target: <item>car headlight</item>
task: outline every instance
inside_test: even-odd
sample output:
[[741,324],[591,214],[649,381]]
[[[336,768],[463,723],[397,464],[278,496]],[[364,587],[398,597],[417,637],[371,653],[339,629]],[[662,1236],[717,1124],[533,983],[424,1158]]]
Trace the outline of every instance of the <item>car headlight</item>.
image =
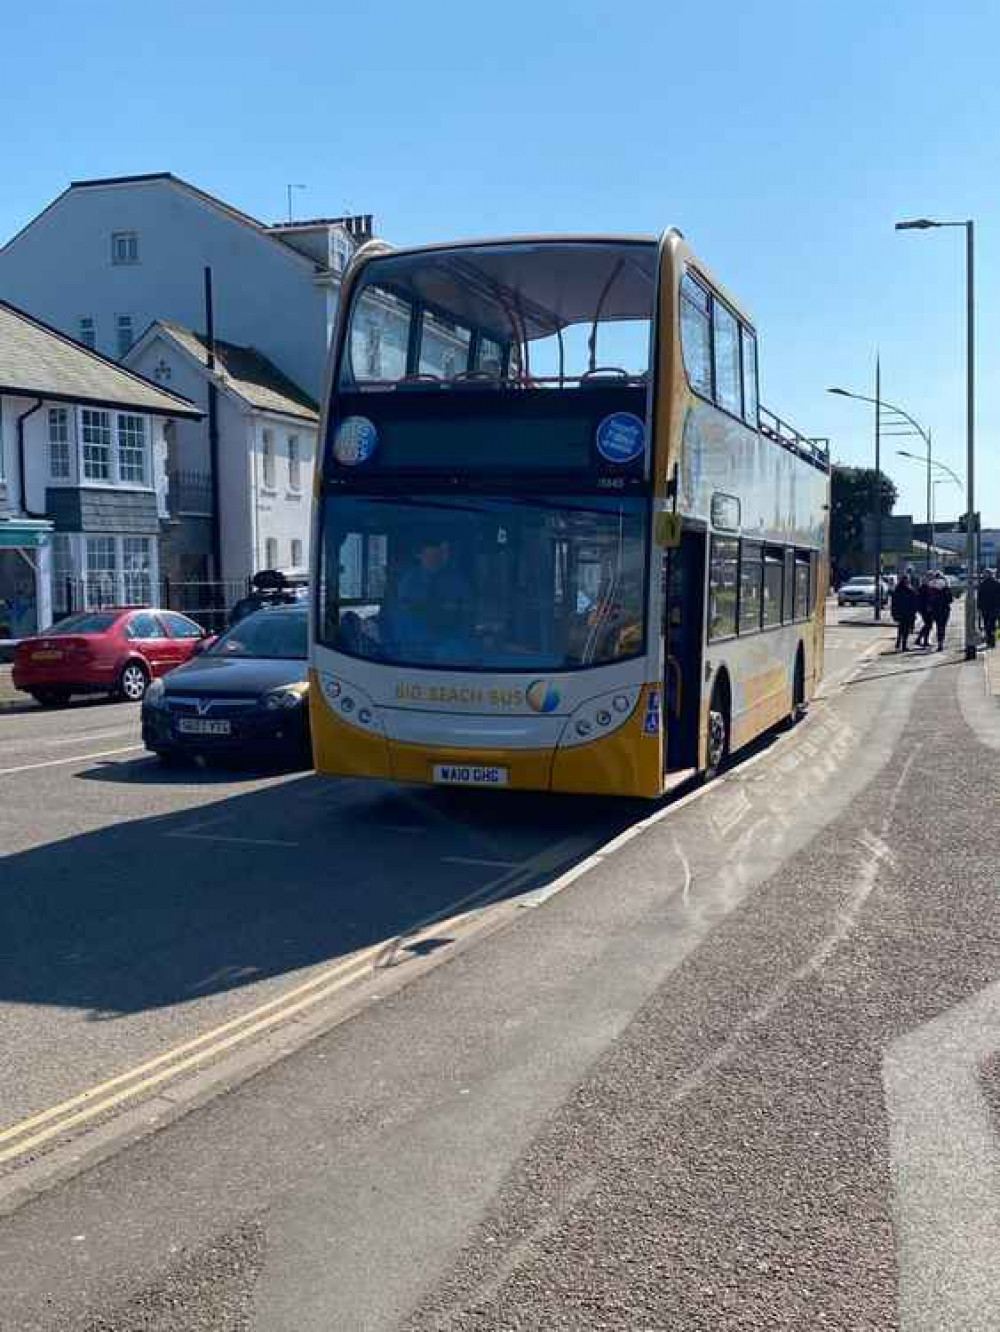
[[165,705],[165,684],[161,678],[152,682],[146,690],[143,701],[145,706],[152,708],[158,708]]
[[308,686],[305,682],[277,688],[264,695],[263,704],[268,710],[285,709],[292,709],[300,705],[307,696]]

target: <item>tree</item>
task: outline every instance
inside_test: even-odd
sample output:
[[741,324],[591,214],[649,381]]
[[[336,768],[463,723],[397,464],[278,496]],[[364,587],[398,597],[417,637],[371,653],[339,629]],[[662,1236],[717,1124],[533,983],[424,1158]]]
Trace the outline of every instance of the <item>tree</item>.
[[[872,559],[864,553],[864,524],[866,517],[872,515],[876,476],[875,469],[843,466],[836,464],[832,467],[831,482],[830,541],[832,567],[835,575],[868,570]],[[884,473],[879,474],[880,513],[883,517],[891,514],[898,497],[897,489],[891,479]]]

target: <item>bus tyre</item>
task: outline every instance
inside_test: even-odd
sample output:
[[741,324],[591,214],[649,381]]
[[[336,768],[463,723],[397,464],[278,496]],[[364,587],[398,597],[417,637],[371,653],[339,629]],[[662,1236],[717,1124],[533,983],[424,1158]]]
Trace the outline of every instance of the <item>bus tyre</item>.
[[790,716],[790,721],[793,726],[804,717],[806,712],[805,695],[805,677],[804,656],[801,646],[796,656],[793,680],[792,705]]
[[706,778],[712,778],[724,767],[729,757],[730,745],[730,716],[728,688],[717,682],[712,693],[709,711],[706,762]]

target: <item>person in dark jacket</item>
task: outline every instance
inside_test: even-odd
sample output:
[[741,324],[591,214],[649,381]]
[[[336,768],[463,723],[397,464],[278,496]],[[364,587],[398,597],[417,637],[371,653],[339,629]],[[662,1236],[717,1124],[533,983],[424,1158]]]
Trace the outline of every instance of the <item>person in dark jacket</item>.
[[947,625],[950,614],[953,596],[945,576],[939,572],[931,576],[928,585],[928,610],[936,632],[938,652],[943,650]]
[[985,569],[978,590],[978,600],[986,641],[985,645],[987,649],[994,649],[997,623],[1000,612],[1000,583],[991,569]]
[[928,571],[923,577],[916,591],[917,607],[921,617],[921,624],[915,640],[917,646],[924,647],[929,647],[929,637],[933,622],[929,606],[929,592],[930,574]]
[[911,585],[908,575],[903,573],[893,591],[891,599],[891,615],[897,626],[896,651],[908,652],[908,639],[913,630],[917,609],[917,594]]

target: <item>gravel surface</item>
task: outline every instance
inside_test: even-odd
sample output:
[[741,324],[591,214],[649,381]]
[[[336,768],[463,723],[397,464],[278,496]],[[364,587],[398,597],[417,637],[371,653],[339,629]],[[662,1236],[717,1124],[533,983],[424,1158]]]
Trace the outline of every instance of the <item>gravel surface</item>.
[[[409,1325],[410,1329],[564,1328],[653,1329],[896,1328],[896,1277],[881,1063],[883,1045],[975,993],[1000,975],[1000,930],[994,846],[979,834],[985,811],[994,810],[1000,783],[962,720],[955,703],[956,667],[926,660],[911,724],[888,765],[859,801],[719,927],[700,951],[672,977],[560,1112],[508,1180],[492,1213],[448,1280]],[[865,672],[871,689],[880,675],[914,668],[882,657]]]
[[246,1222],[197,1251],[180,1253],[172,1266],[138,1295],[119,1308],[109,1310],[88,1323],[80,1332],[248,1332],[251,1327],[253,1286],[263,1261],[266,1231],[261,1221]]

